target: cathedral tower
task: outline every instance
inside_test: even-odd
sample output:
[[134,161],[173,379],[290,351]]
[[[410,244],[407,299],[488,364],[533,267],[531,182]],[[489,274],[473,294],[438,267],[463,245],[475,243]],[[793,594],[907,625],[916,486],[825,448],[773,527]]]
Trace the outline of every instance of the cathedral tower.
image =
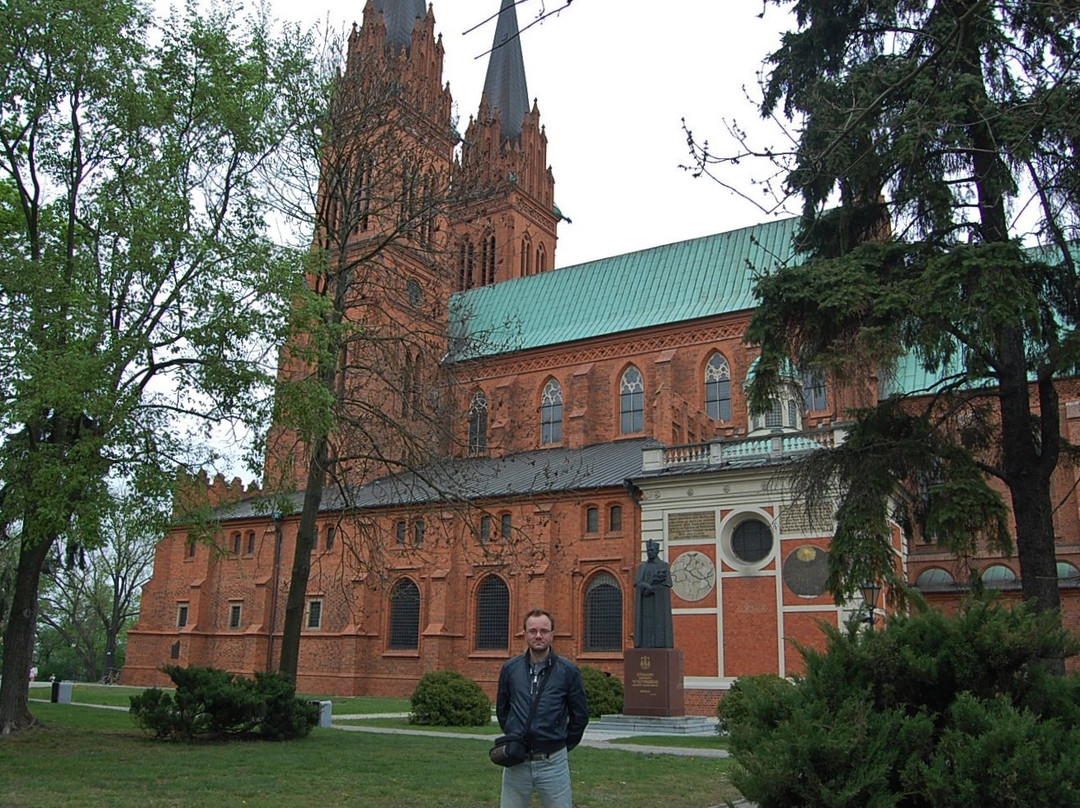
[[553,266],[559,217],[554,204],[554,179],[546,158],[547,137],[539,122],[540,112],[534,100],[530,104],[514,0],[502,0],[479,111],[466,128],[455,185],[463,197],[454,213],[453,264],[457,291],[550,270]]
[[[325,469],[335,480],[354,485],[425,460],[428,454],[449,452],[439,359],[445,352],[447,300],[454,284],[447,260],[452,168],[457,137],[451,122],[450,88],[442,83],[443,48],[431,9],[421,0],[367,0],[360,28],[354,27],[347,41],[347,65],[337,80],[321,130],[313,244],[306,299],[297,302],[294,331],[281,355],[277,414],[268,449],[268,484],[274,488],[303,487],[310,474],[310,453],[320,440],[300,437],[310,431],[315,404],[329,408],[320,423],[330,423]],[[314,403],[311,390],[320,391]]]

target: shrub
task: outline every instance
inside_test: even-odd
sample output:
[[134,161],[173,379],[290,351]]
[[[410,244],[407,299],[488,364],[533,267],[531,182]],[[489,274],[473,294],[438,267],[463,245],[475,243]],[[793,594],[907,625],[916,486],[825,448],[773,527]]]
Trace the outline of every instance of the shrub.
[[270,740],[286,740],[305,736],[318,721],[317,707],[295,697],[295,689],[291,682],[275,672],[259,672],[252,681],[215,668],[164,666],[163,670],[175,684],[175,692],[171,695],[154,687],[132,697],[130,710],[138,724],[157,738],[191,741],[240,737],[252,737]]
[[409,723],[438,726],[483,726],[491,722],[491,703],[479,684],[454,671],[442,671],[426,673],[418,683],[411,697],[412,710],[409,716]]
[[621,714],[623,710],[624,698],[623,684],[618,678],[596,668],[588,666],[581,666],[581,672],[589,706],[589,714],[591,718],[599,718],[606,714]]
[[797,805],[807,808],[928,808],[947,805],[1022,805],[1031,808],[1076,804],[1080,789],[1080,768],[1074,764],[1080,752],[1080,678],[1048,675],[1040,660],[1074,653],[1075,647],[1051,616],[975,600],[953,617],[930,610],[890,619],[883,630],[874,633],[828,629],[826,651],[803,650],[806,674],[793,684],[768,676],[740,678],[717,710],[730,735],[730,747],[737,764],[732,781],[747,798],[763,808]]
[[[717,733],[728,733],[730,724],[746,717],[751,712],[758,716],[758,720],[763,720],[765,713],[771,705],[779,709],[786,698],[791,695],[792,683],[774,674],[764,674],[753,676],[741,677],[735,681],[728,692],[717,705]],[[770,725],[775,722],[767,721]]]

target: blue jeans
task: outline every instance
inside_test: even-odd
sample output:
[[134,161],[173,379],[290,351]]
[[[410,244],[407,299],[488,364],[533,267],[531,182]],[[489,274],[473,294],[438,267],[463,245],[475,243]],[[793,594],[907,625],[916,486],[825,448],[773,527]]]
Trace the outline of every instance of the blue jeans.
[[544,808],[572,808],[571,782],[567,751],[565,748],[552,754],[548,759],[528,761],[503,769],[500,808],[528,808],[534,787],[539,794]]

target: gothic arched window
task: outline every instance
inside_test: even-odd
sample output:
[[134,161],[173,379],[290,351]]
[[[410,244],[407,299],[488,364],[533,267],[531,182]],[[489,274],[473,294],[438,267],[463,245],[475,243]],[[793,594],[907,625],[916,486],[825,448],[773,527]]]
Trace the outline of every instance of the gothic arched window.
[[714,420],[731,421],[731,375],[729,363],[721,353],[714,352],[708,361],[705,371],[706,406],[708,417]]
[[496,253],[495,250],[496,242],[494,234],[488,233],[482,238],[481,248],[480,285],[489,285],[495,282]]
[[486,397],[483,391],[475,391],[469,411],[468,450],[470,454],[481,454],[487,450],[487,435],[488,405]]
[[532,274],[532,251],[531,240],[527,234],[522,239],[521,253],[520,258],[520,275],[524,277]]
[[459,291],[464,291],[470,289],[474,284],[474,273],[475,251],[474,246],[470,239],[465,239],[461,244],[459,250],[458,285]]
[[420,617],[420,594],[417,585],[409,579],[402,579],[393,587],[390,596],[389,636],[388,647],[394,650],[414,650],[418,648]]
[[618,582],[614,576],[606,572],[599,572],[591,578],[586,587],[584,603],[584,651],[589,652],[622,651],[622,592]]
[[481,583],[477,589],[476,610],[475,649],[479,651],[490,650],[506,650],[509,646],[509,590],[505,582],[498,575],[489,575]]
[[622,376],[620,384],[620,433],[625,434],[634,433],[643,431],[643,395],[644,391],[642,375],[636,367],[630,366]]
[[551,378],[544,387],[541,400],[541,444],[547,444],[561,442],[562,437],[563,399],[561,387],[557,380]]

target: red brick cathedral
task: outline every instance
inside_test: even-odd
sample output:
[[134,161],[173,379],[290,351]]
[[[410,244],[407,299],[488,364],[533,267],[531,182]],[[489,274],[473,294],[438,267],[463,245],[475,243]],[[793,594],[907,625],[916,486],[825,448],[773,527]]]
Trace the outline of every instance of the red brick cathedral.
[[[492,695],[501,662],[521,650],[520,615],[536,606],[554,611],[558,652],[621,677],[624,650],[634,648],[634,576],[648,540],[656,540],[671,567],[674,644],[684,652],[686,710],[707,714],[736,677],[765,672],[793,674],[802,662],[794,643],[821,644],[820,623],[840,624],[864,604],[835,605],[825,582],[833,512],[793,500],[784,471],[798,457],[843,440],[845,412],[881,397],[923,388],[915,365],[843,389],[794,369],[769,413],[749,417],[745,387],[757,354],[742,339],[754,304],[752,272],[799,259],[792,247],[796,221],[787,219],[556,270],[558,211],[538,105],[529,99],[514,2],[503,0],[480,107],[461,135],[455,130],[433,13],[421,0],[369,0],[350,41],[341,97],[362,97],[381,77],[394,92],[374,127],[357,122],[353,157],[345,140],[335,147],[361,191],[334,202],[333,156],[325,162],[320,202],[333,207],[315,235],[350,268],[345,323],[352,329],[338,364],[338,428],[330,447],[333,466],[321,500],[304,611],[298,687],[311,694],[408,696],[424,672],[452,668],[480,682]],[[210,665],[245,674],[276,667],[310,452],[296,423],[282,421],[272,431],[262,486],[215,480],[204,486],[218,517],[212,531],[180,526],[160,542],[138,624],[129,632],[125,684],[166,684],[162,664]],[[1013,593],[1020,588],[1015,557],[955,558],[895,527],[897,558],[911,584],[942,606],[956,603],[973,567],[988,585]],[[1076,627],[1080,533],[1076,470],[1059,472],[1058,571],[1069,624]],[[313,373],[299,332],[282,355],[283,381]],[[1068,438],[1080,438],[1080,387],[1062,386]],[[346,117],[360,122],[366,113],[358,103]]]

